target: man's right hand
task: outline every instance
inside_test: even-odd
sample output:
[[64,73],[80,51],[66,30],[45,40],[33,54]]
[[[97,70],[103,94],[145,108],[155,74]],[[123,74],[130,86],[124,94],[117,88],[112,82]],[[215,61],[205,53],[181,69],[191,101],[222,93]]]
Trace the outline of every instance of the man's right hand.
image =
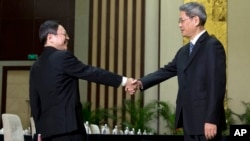
[[129,78],[126,84],[125,91],[132,95],[135,94],[135,93],[137,90],[142,88],[142,84],[141,81],[139,81],[135,79]]

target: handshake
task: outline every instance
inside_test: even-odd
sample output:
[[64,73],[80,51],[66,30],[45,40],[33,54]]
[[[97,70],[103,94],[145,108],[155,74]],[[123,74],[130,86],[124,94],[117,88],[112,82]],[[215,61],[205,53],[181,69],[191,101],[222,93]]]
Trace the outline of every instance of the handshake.
[[142,89],[142,82],[139,80],[132,78],[128,78],[126,83],[125,90],[126,92],[132,95],[136,93],[135,92],[139,89]]

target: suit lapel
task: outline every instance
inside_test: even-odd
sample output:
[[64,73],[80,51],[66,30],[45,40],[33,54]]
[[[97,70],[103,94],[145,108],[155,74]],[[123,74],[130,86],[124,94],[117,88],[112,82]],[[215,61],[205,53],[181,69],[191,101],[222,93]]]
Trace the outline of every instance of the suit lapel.
[[197,41],[194,46],[194,48],[191,54],[190,53],[188,60],[187,58],[188,61],[184,70],[185,71],[188,67],[194,58],[201,48],[203,43],[208,36],[209,38],[209,35],[206,31],[205,33],[201,35],[201,36]]

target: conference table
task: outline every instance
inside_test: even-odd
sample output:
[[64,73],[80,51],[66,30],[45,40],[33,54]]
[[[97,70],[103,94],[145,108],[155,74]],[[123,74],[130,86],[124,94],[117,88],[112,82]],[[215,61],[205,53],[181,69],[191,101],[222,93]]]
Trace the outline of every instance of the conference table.
[[89,135],[88,136],[88,140],[91,141],[183,141],[183,136],[173,136],[167,135],[169,136],[165,135],[97,135],[91,134]]
[[[183,141],[183,136],[177,135],[112,135],[94,134],[89,134],[87,137],[88,141]],[[29,135],[24,135],[24,137],[25,141],[32,141],[32,137]],[[228,141],[229,139],[229,137],[224,135],[222,141]],[[4,141],[3,134],[1,134],[0,137],[0,141]]]
[[[183,136],[179,135],[109,135],[92,134],[88,135],[88,141],[182,141],[184,140]],[[222,141],[227,141],[229,140],[228,138],[230,137],[226,136],[223,136]]]

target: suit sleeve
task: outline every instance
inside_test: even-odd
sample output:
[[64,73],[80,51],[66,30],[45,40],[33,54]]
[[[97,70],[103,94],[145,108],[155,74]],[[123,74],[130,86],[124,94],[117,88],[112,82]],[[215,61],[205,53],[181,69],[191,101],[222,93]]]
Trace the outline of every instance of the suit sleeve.
[[110,86],[118,87],[121,85],[122,81],[122,76],[97,67],[94,67],[90,65],[87,65],[78,60],[73,54],[67,51],[64,55],[63,67],[66,73],[74,77],[78,78],[92,82],[99,83],[97,84],[102,84]]
[[[34,77],[36,76],[31,74],[30,76],[29,93],[31,109],[31,114],[33,117],[35,124],[37,125],[40,116],[41,109],[41,105],[39,96],[38,91],[37,91],[35,86],[34,85],[35,81],[34,83],[33,78]],[[32,71],[31,72],[32,74]]]
[[[148,89],[149,88],[166,80],[177,75],[176,58],[176,57],[173,60],[163,67],[154,72],[150,73],[147,75],[141,78],[140,79],[142,83],[143,87],[142,90]],[[178,51],[176,55],[177,57],[177,54],[180,52]]]
[[206,122],[215,123],[219,123],[219,119],[224,102],[225,91],[226,87],[226,57],[225,53],[224,48],[220,42],[216,40],[212,40],[209,45],[209,49],[208,54],[209,54],[208,69],[207,83],[208,87],[208,105],[207,109]]

